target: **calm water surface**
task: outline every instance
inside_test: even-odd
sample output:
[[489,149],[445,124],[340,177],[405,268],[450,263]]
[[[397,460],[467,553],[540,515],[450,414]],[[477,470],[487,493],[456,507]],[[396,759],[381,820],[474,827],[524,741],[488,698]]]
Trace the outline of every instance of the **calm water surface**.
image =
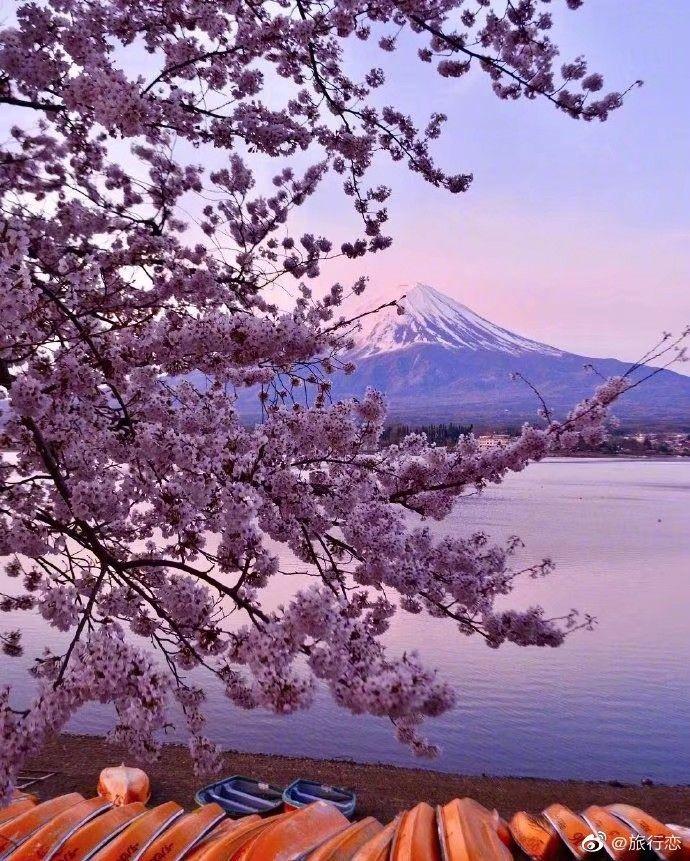
[[[394,739],[386,720],[350,716],[320,694],[312,711],[285,718],[233,708],[214,685],[208,688],[211,736],[225,747],[254,751],[421,765],[456,772],[636,780],[646,777],[662,782],[690,784],[690,461],[554,460],[533,466],[485,494],[465,500],[448,522],[434,527],[464,534],[483,528],[498,540],[516,532],[526,541],[525,560],[551,556],[558,563],[556,574],[545,580],[525,582],[511,599],[513,607],[539,602],[554,616],[576,607],[594,614],[600,622],[594,633],[577,632],[559,649],[487,648],[479,639],[462,637],[442,622],[402,614],[388,637],[392,649],[415,647],[456,684],[460,694],[456,710],[428,724],[428,735],[442,747],[441,757],[433,763],[415,761]],[[70,723],[70,730],[101,734],[112,720],[108,707],[91,705]],[[2,678],[12,683],[22,679],[21,669],[22,661],[2,659]],[[32,618],[25,643],[35,648],[47,634],[39,621]]]

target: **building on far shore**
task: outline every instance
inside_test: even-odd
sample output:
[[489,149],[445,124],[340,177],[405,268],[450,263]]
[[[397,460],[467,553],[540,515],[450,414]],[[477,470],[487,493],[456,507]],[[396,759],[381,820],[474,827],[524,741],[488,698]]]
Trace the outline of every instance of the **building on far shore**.
[[499,433],[488,433],[479,435],[476,438],[480,450],[485,450],[493,448],[498,445],[503,446],[507,444],[512,438],[509,434]]

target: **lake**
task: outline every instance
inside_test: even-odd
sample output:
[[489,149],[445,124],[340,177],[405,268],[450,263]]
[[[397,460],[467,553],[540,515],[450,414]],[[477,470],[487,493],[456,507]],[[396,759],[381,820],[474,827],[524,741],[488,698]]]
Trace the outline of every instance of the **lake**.
[[[456,710],[427,724],[427,734],[443,748],[437,761],[417,761],[394,740],[387,720],[355,717],[336,708],[325,695],[319,695],[312,711],[282,719],[264,712],[244,712],[232,707],[213,684],[208,688],[211,736],[225,747],[261,752],[374,761],[429,767],[452,772],[638,781],[643,778],[669,783],[690,783],[690,461],[661,460],[555,459],[533,466],[480,496],[465,499],[448,521],[433,528],[467,534],[482,528],[498,540],[514,533],[525,540],[524,560],[551,556],[558,565],[555,574],[544,580],[524,582],[510,601],[514,607],[539,602],[554,616],[575,607],[593,614],[600,621],[594,632],[577,631],[558,649],[487,648],[479,638],[464,638],[443,622],[401,614],[388,638],[393,650],[417,646],[422,655],[455,683],[460,693]],[[90,706],[69,724],[72,731],[102,734],[112,718],[108,707]],[[37,619],[24,617],[27,653],[45,638],[45,626]],[[2,657],[3,681],[16,683],[29,656],[16,661]]]

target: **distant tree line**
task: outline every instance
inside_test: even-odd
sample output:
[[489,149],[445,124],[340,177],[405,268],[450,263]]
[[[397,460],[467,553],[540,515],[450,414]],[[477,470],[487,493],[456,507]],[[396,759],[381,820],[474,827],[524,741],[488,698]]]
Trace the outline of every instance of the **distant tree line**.
[[[690,433],[676,432],[655,432],[631,434],[624,432],[614,432],[602,443],[597,447],[597,451],[608,454],[617,455],[647,456],[656,454],[661,455],[675,455],[690,456]],[[578,450],[587,451],[582,446],[578,446]]]
[[[677,431],[635,432],[621,429],[613,430],[604,441],[594,446],[581,442],[572,450],[571,455],[643,456],[660,455],[690,456],[690,434]],[[449,422],[423,425],[397,423],[386,427],[381,438],[381,444],[385,446],[397,443],[409,433],[424,433],[430,443],[438,445],[451,445],[457,442],[460,437],[472,433],[474,428],[473,424],[462,424]],[[479,428],[478,433],[505,433],[513,437],[516,432],[511,429],[491,430]]]
[[469,435],[473,429],[473,424],[464,425],[451,422],[449,423],[432,424],[421,426],[413,426],[406,424],[396,424],[386,427],[382,436],[382,442],[387,445],[394,444],[398,442],[407,435],[411,433],[425,433],[429,442],[441,445],[455,444],[461,436]]

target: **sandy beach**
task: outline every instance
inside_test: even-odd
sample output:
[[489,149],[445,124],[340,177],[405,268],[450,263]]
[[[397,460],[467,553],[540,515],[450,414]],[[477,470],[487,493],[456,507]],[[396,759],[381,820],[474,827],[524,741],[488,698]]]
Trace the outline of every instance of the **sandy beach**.
[[[563,781],[529,778],[454,775],[426,770],[332,760],[328,761],[228,751],[225,755],[224,773],[253,775],[282,786],[298,776],[307,776],[329,784],[355,788],[358,796],[357,816],[373,815],[383,822],[391,820],[396,813],[422,800],[433,804],[442,803],[453,797],[471,796],[490,808],[497,808],[504,817],[520,809],[536,812],[557,800],[577,810],[594,803],[626,802],[640,807],[664,821],[690,826],[690,786],[657,786],[624,785],[605,782]],[[94,793],[99,772],[104,766],[121,763],[134,764],[126,751],[104,743],[102,738],[91,736],[61,735],[54,738],[30,764],[31,769],[58,773],[32,789],[44,798],[68,791],[79,791],[86,795]],[[204,783],[194,776],[190,759],[185,746],[165,745],[159,762],[146,768],[151,778],[153,790],[152,804],[173,798],[188,807],[194,806],[194,791]]]

